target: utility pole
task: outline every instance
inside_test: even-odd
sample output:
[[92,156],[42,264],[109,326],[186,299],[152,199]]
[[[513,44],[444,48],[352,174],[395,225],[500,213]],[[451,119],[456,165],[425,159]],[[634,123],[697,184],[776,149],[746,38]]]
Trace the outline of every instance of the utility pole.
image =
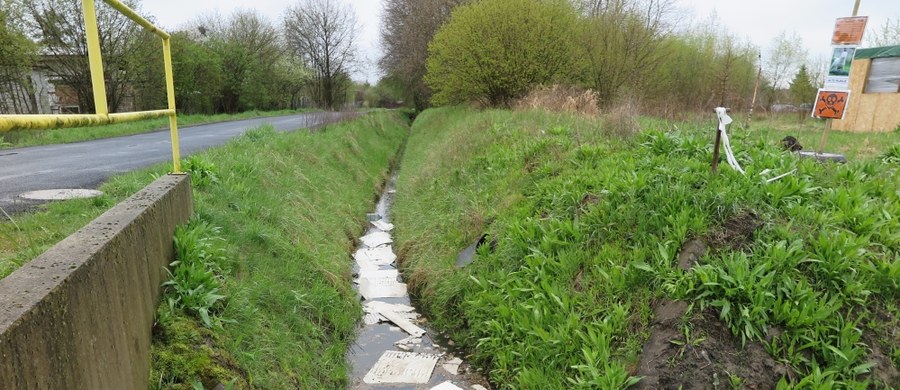
[[[832,119],[827,119],[825,124],[825,128],[824,128],[822,137],[820,141],[819,147],[817,151],[819,154],[823,153],[827,140],[828,133],[832,126]],[[854,8],[853,9],[852,16],[854,17],[858,16],[859,7],[860,7],[861,0],[855,0]]]

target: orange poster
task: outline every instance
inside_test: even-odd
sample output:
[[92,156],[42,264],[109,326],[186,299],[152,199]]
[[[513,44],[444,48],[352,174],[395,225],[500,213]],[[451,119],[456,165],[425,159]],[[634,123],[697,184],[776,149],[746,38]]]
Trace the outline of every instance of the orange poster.
[[860,46],[867,23],[868,17],[866,16],[859,16],[857,17],[850,17],[838,18],[836,21],[832,41],[832,45],[843,45]]
[[817,118],[832,119],[842,119],[849,100],[850,91],[835,91],[823,90],[819,89],[812,116]]

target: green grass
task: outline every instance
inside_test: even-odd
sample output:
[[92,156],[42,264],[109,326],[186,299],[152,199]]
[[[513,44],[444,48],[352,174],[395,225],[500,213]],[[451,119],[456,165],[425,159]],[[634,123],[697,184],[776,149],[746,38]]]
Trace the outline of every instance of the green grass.
[[[69,143],[143,133],[164,129],[168,129],[168,118],[157,118],[140,121],[99,126],[42,130],[25,130],[11,131],[0,135],[0,149],[30,146]],[[178,116],[179,127],[193,125],[263,117],[269,117],[294,114],[304,112],[303,110],[281,110],[277,111],[252,111],[236,114],[226,114],[204,115],[199,114]]]
[[[184,163],[194,182],[196,219],[176,233],[177,260],[154,326],[152,388],[192,389],[199,384],[211,389],[222,382],[240,388],[337,388],[347,386],[348,370],[345,355],[361,312],[351,285],[349,254],[355,237],[362,231],[366,216],[409,129],[405,121],[393,113],[379,112],[345,124],[330,125],[317,132],[276,133],[270,126],[254,130],[226,145],[189,158]],[[67,235],[167,170],[162,166],[117,177],[101,188],[107,194],[98,199],[50,204],[45,211],[15,216],[16,224],[0,223],[0,236],[5,249],[0,254],[7,273]]]
[[[824,120],[816,120],[809,118],[799,119],[796,114],[789,114],[760,120],[753,123],[751,133],[759,133],[759,136],[773,144],[787,136],[793,136],[800,142],[806,151],[818,151],[825,125]],[[843,154],[852,159],[871,159],[883,153],[892,145],[900,144],[900,131],[882,132],[857,132],[829,130],[825,145],[824,152]],[[740,128],[735,131],[745,131]]]
[[[896,388],[899,384],[868,376],[870,351],[880,349],[900,368],[900,341],[897,336],[900,290],[900,147],[895,145],[888,156],[858,157],[848,165],[822,165],[781,151],[772,132],[734,132],[733,144],[749,175],[743,176],[724,165],[717,177],[709,176],[712,136],[707,125],[679,124],[679,131],[659,120],[646,122],[647,129],[629,140],[609,136],[600,122],[575,117],[532,112],[485,111],[448,108],[423,112],[414,124],[398,182],[394,218],[403,271],[435,325],[472,353],[471,358],[502,388],[624,388],[634,381],[634,366],[649,335],[653,301],[663,298],[687,300],[697,312],[711,309],[732,332],[736,342],[761,343],[775,359],[789,365],[797,374],[780,385],[798,388]],[[679,270],[675,256],[686,239],[722,233],[725,220],[752,211],[764,222],[743,247],[720,247],[688,272]],[[496,243],[493,251],[483,246],[475,263],[461,271],[454,267],[455,255],[484,232]],[[760,175],[765,168],[780,173],[798,169],[794,175],[767,185]],[[875,134],[852,134],[845,139],[849,145]]]

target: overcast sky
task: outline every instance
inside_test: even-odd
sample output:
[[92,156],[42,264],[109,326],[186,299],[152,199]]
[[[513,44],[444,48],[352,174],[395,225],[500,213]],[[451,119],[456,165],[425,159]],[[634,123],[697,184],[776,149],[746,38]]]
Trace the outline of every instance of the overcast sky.
[[[676,0],[685,19],[704,20],[713,10],[723,25],[739,37],[748,39],[764,50],[782,30],[798,32],[810,54],[824,56],[830,53],[830,40],[835,18],[851,15],[854,0],[763,0],[749,1],[727,0]],[[280,23],[285,8],[297,2],[295,0],[142,0],[143,12],[155,17],[159,24],[166,29],[174,29],[201,14],[212,11],[227,15],[236,9],[254,8],[276,23]],[[380,17],[382,12],[382,0],[342,0],[354,7],[362,32],[358,44],[367,63],[354,78],[360,80],[365,79],[373,83],[377,81],[380,74],[375,64],[381,53],[379,42]],[[889,17],[900,18],[900,0],[861,0],[860,16],[870,16],[869,27],[880,25]]]

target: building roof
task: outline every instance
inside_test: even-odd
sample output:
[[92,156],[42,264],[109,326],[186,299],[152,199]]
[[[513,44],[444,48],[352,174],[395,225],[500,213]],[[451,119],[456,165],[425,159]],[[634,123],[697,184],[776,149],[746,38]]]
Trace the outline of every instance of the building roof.
[[900,45],[892,46],[880,47],[861,49],[857,50],[855,55],[855,59],[869,59],[889,57],[900,57]]

